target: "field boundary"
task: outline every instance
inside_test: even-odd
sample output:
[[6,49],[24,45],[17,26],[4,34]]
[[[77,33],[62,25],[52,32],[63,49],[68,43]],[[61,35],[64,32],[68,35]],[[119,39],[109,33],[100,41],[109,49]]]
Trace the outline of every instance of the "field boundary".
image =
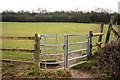
[[0,37],[0,39],[6,39],[19,40],[34,40],[34,37]]
[[[34,40],[34,37],[0,37],[0,39],[5,40]],[[23,49],[17,48],[19,49],[13,48],[0,48],[0,50],[5,51],[12,51],[25,52],[31,52],[31,53],[35,51],[32,49]]]
[[[91,44],[91,38],[95,36],[100,36],[104,34],[102,33],[92,33],[90,34],[69,34],[59,35],[62,36],[64,39],[62,44],[51,44],[53,45],[46,44],[46,36],[50,37],[52,36],[52,37],[54,36],[56,41],[58,35],[55,34],[55,35],[49,35],[43,34],[39,36],[39,34],[36,34],[32,37],[2,37],[3,41],[5,39],[20,40],[18,39],[22,40],[20,39],[25,40],[33,40],[34,49],[33,50],[27,49],[20,49],[4,48],[0,49],[0,50],[5,51],[14,51],[25,52],[29,52],[33,53],[34,59],[33,63],[35,64],[36,70],[39,70],[40,69],[40,65],[41,63],[45,64],[46,67],[48,63],[52,64],[56,63],[60,63],[58,62],[52,62],[52,63],[46,61],[46,58],[44,62],[41,62],[41,60],[40,56],[44,56],[44,57],[48,56],[59,56],[63,55],[64,56],[64,60],[63,61],[59,61],[62,62],[63,66],[62,68],[56,68],[59,69],[66,69],[74,66],[80,64],[86,63],[88,59],[91,55],[90,54],[91,46],[92,42]],[[49,48],[50,46],[55,47],[59,46],[63,47],[63,51],[64,51],[63,53],[59,53],[58,55],[57,54],[53,55],[54,54],[49,54],[47,55],[46,53],[44,54],[41,53],[41,46],[43,46],[46,51],[48,45]],[[87,47],[78,50],[74,49],[73,51],[69,51],[68,46],[73,45],[79,45],[77,44],[82,45],[80,44],[85,44],[86,46]],[[85,41],[71,42],[73,43],[69,42],[69,37],[74,37],[74,36],[78,37],[83,36],[85,37]],[[29,63],[29,61],[25,61],[13,60],[7,59],[4,59],[0,60],[0,61],[13,62]],[[71,57],[68,55],[73,54],[84,52],[82,51],[85,51],[85,54],[80,56],[72,57],[71,55]],[[78,63],[75,63],[75,62],[71,64],[68,63],[70,63],[74,60],[76,61],[81,59],[85,59],[84,60]],[[44,38],[43,41],[44,39],[44,44],[41,44],[41,40],[42,36]],[[46,69],[48,68],[44,68]]]
[[31,61],[27,61],[17,60],[5,59],[0,59],[0,61],[5,62],[15,62],[28,64],[33,64],[35,63]]
[[28,52],[33,53],[34,51],[35,50],[25,49],[19,49],[7,48],[0,48],[0,50],[5,51],[11,51],[24,52]]
[[[120,38],[120,34],[112,28],[112,23],[109,24],[106,38],[106,41],[102,42],[102,36],[104,35],[103,31],[103,27],[104,27],[103,23],[100,24],[100,32],[98,33],[94,33],[91,31],[87,34],[83,35],[82,33],[82,35],[76,34],[66,34],[62,35],[63,38],[62,43],[58,42],[57,40],[60,35],[54,34],[55,35],[50,34],[46,35],[48,34],[40,34],[42,35],[36,34],[32,37],[0,37],[0,39],[17,40],[33,40],[33,41],[32,45],[33,43],[34,48],[33,50],[27,49],[20,49],[4,48],[0,49],[0,50],[5,51],[16,51],[25,52],[29,52],[33,53],[34,58],[34,62],[33,62],[35,66],[36,71],[39,71],[41,66],[41,62],[43,63],[45,67],[43,68],[46,69],[47,69],[47,63],[50,63],[49,61],[47,62],[47,56],[51,56],[49,58],[52,56],[56,56],[54,57],[60,56],[61,59],[61,55],[63,56],[62,63],[62,69],[66,69],[70,67],[73,67],[75,65],[82,64],[86,62],[91,58],[92,54],[92,48],[96,46],[97,46],[97,49],[101,48],[101,46],[104,42],[105,44],[109,42],[110,40],[109,41],[111,31],[113,32],[116,38]],[[73,43],[69,42],[69,38],[70,36],[74,37],[75,36],[84,36],[85,38],[84,42],[80,41],[76,42]],[[58,52],[60,54],[48,54],[47,49],[50,49],[50,47],[55,47],[56,49],[51,51],[56,51],[57,53],[57,47],[62,47],[63,53]],[[79,50],[75,48],[76,49],[72,49],[74,50],[70,52],[69,50],[69,46],[72,45],[80,45],[82,44],[85,43],[86,47],[85,47],[81,49],[81,48],[80,46]],[[47,44],[46,37],[55,37],[55,43],[53,43]],[[84,60],[78,63],[73,62],[73,63],[69,65],[69,61],[75,60],[77,61],[81,59],[81,58],[84,59]],[[77,53],[81,53],[84,52],[84,54],[77,56],[77,57],[73,55],[69,57],[69,54]],[[94,44],[92,44],[92,38],[94,37],[98,37],[98,41]],[[3,61],[23,62],[25,61],[9,60],[3,59]],[[42,60],[41,55],[42,57],[43,55],[44,61],[42,62]],[[41,41],[43,37],[43,43],[41,43],[42,41]],[[52,41],[52,39],[48,40],[51,41]],[[52,63],[56,63],[58,62],[54,62]],[[74,52],[77,51],[79,52]],[[43,53],[42,51],[43,49]],[[42,47],[44,48],[41,48]]]

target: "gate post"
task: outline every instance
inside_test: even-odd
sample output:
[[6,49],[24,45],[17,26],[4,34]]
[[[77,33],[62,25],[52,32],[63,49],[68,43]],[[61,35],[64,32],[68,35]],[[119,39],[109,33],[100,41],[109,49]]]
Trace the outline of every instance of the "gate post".
[[111,31],[112,24],[109,24],[108,28],[107,33],[105,44],[109,42]]
[[90,57],[90,34],[87,34],[86,37],[86,48],[87,48],[86,52],[87,56],[87,61]]
[[36,35],[35,33],[34,39],[34,43],[35,41],[34,46],[34,55],[35,67],[35,71],[38,72],[39,72],[40,68],[40,56],[39,58],[40,54],[40,38],[37,33]]
[[[102,22],[100,25],[100,33],[103,33],[103,29],[104,25]],[[98,42],[101,42],[102,40],[102,35],[100,35],[98,39]],[[101,45],[98,45],[98,49],[101,48]]]
[[92,55],[92,38],[93,34],[91,30],[89,33],[89,49],[90,47],[89,53],[89,57],[93,56]]
[[110,21],[108,28],[107,33],[105,44],[107,44],[109,42],[111,31],[112,26],[114,22],[114,16],[111,16]]
[[64,69],[66,70],[68,67],[68,35],[65,35],[64,38]]

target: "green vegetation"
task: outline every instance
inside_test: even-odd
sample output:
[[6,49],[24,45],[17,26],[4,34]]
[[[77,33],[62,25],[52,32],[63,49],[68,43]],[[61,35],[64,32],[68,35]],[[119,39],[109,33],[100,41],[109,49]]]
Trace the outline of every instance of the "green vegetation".
[[[70,22],[85,23],[101,23],[99,22],[109,23],[109,20],[112,14],[113,15],[115,16],[115,22],[118,24],[120,24],[120,14],[116,13],[112,13],[106,12],[106,8],[104,11],[102,7],[101,11],[103,12],[93,11],[89,12],[77,11],[59,11],[51,12],[45,11],[47,12],[41,12],[42,10],[41,11],[40,9],[40,13],[31,13],[28,11],[23,11],[23,10],[16,12],[10,10],[10,11],[7,10],[2,12],[2,13],[0,13],[1,14],[2,14],[2,21],[5,22]],[[100,11],[100,8],[99,9]]]
[[[34,36],[35,33],[44,34],[72,34],[89,33],[89,31],[93,31],[93,33],[98,33],[99,31],[99,24],[95,24],[71,23],[37,23],[30,23],[10,22],[3,22],[2,25],[2,35],[3,37],[15,36],[23,36],[21,37],[28,36]],[[52,71],[36,73],[34,70],[34,66],[32,65],[19,64],[7,63],[3,63],[3,72],[2,76],[4,77],[8,76],[15,77],[26,77],[41,78],[52,78],[67,77],[71,77],[71,75],[69,71]],[[31,40],[2,40],[2,48],[18,48],[33,49],[33,41]],[[33,61],[33,53],[20,52],[4,51],[3,50],[2,54],[0,53],[1,54],[3,59],[10,59],[26,61]],[[95,65],[95,61],[93,60],[89,60],[87,63],[80,65],[75,66],[74,69],[91,70],[96,70],[93,65]],[[82,41],[85,40],[85,36],[83,37],[69,37],[70,41],[71,42],[78,41],[78,40]],[[82,48],[84,47],[85,49],[86,45],[82,44],[84,45],[81,45],[69,46],[70,50]],[[61,59],[61,56],[57,56],[59,57],[47,57],[50,59],[55,58],[53,59],[59,58],[57,59]],[[59,43],[61,43],[65,40],[63,38],[59,37]],[[106,34],[107,28],[108,25],[105,25],[104,29],[104,33]],[[97,38],[93,38],[92,42],[95,43],[97,42]],[[105,38],[106,35],[103,36],[103,40],[104,42]],[[47,39],[51,39],[47,42],[50,43],[49,41],[54,41],[50,38]],[[63,47],[60,47],[60,49],[63,49]],[[95,51],[95,47],[93,50]],[[9,70],[6,70],[7,69]]]
[[82,33],[88,33],[89,31],[98,32],[99,32],[99,24],[92,24],[76,23],[38,23],[40,22],[36,23],[38,22],[34,23],[26,23],[22,22],[24,23],[16,22],[11,22],[13,23],[9,22],[3,22],[2,25],[3,26],[2,29],[2,35],[5,36],[32,36],[36,33],[45,34],[43,33],[48,34],[57,34],[55,33],[60,34],[66,34],[79,33],[77,34]]
[[95,63],[95,60],[91,59],[89,61],[83,64],[77,65],[72,68],[74,69],[81,70],[85,71],[90,70],[94,67]]
[[32,61],[33,59],[33,54],[31,53],[21,52],[23,53],[19,52],[14,52],[10,51],[12,52],[8,51],[3,51],[2,54],[2,58],[5,59],[11,59],[15,60],[28,61]]
[[61,70],[55,71],[45,71],[47,72],[43,71],[39,71],[41,72],[36,74],[37,73],[33,70],[28,71],[26,74],[22,74],[26,77],[33,76],[34,79],[34,77],[37,78],[70,78],[71,77],[71,73],[68,71]]
[[[23,36],[21,37],[28,36],[32,36],[36,33],[43,34],[57,34],[55,33],[60,34],[76,34],[85,33],[89,33],[89,31],[93,31],[95,33],[99,32],[99,24],[95,24],[79,23],[45,23],[41,22],[43,23],[36,22],[32,23],[33,22],[29,23],[29,22],[24,23],[26,22],[19,23],[21,22],[2,22],[2,35],[3,37],[8,36]],[[31,40],[2,40],[2,47],[5,48],[18,48],[33,49],[33,41]],[[32,57],[28,57],[32,55],[30,53],[26,54],[19,52],[8,52],[4,51],[2,52],[3,58],[11,59],[11,58],[15,59],[19,59],[18,58],[26,60],[26,59],[31,60]],[[71,37],[71,42],[77,40],[78,40],[78,39],[78,38],[75,38]],[[105,25],[104,29],[104,33],[106,33],[107,27],[109,25]],[[94,37],[93,42],[97,42],[96,37],[95,39]],[[83,37],[79,38],[79,40],[82,40],[83,38]],[[104,35],[103,40],[105,40],[105,36]],[[71,49],[74,47],[70,47]],[[84,39],[86,38],[84,37],[84,38]]]

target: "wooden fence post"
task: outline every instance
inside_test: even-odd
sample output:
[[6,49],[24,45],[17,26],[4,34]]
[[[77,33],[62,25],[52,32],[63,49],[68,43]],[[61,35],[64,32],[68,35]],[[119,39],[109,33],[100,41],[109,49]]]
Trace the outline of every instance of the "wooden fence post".
[[36,35],[35,33],[34,40],[35,44],[34,45],[35,51],[34,49],[34,54],[35,66],[35,71],[38,72],[39,72],[40,68],[40,56],[39,58],[40,54],[40,38],[37,33]]
[[110,22],[109,24],[113,25],[114,24],[114,20],[115,18],[116,17],[112,16],[111,15]]
[[109,24],[109,25],[106,38],[105,44],[109,42],[111,30],[112,24]]
[[[103,29],[104,25],[102,22],[100,25],[100,33],[103,33]],[[98,42],[101,42],[102,40],[102,35],[100,35],[98,39]],[[98,48],[102,47],[100,46],[102,45],[98,45]]]
[[111,16],[110,21],[108,28],[106,39],[105,44],[109,42],[110,35],[112,26],[114,22],[114,16]]
[[90,53],[89,57],[93,56],[92,55],[92,35],[93,37],[92,31],[89,32],[90,38],[90,44],[89,42],[90,46],[89,44],[90,49]]

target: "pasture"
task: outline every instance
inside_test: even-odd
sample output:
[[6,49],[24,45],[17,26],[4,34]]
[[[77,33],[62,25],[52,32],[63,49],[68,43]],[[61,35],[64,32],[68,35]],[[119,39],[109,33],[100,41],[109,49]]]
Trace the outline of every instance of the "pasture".
[[[28,23],[30,22],[2,22],[2,35],[3,37],[14,36],[12,37],[17,36],[22,37],[31,36],[29,37],[34,36],[35,33],[42,34],[57,34],[55,33],[60,34],[78,34],[89,33],[89,31],[93,31],[93,33],[101,32],[99,30],[99,26],[100,26],[99,24],[77,23],[51,23],[47,22],[47,23],[42,22],[42,23],[37,22],[31,23],[33,22]],[[30,40],[2,40],[2,48],[18,48],[29,49],[33,49],[33,42],[32,40],[28,41]],[[32,62],[33,58],[33,54],[32,53],[16,52],[3,51],[2,54],[2,58],[5,59],[13,59],[30,61],[31,60]],[[106,34],[107,28],[108,25],[104,25],[104,33]],[[97,42],[97,39],[95,38],[94,37],[93,42]],[[105,40],[105,36],[106,36],[105,34],[103,37],[103,40]],[[75,40],[74,38],[73,40]]]
[[99,31],[99,24],[89,24],[85,23],[87,24],[83,23],[36,23],[38,22],[34,23],[23,23],[17,22],[19,23],[15,22],[3,22],[2,25],[3,26],[2,29],[2,35],[5,36],[32,36],[36,33],[45,34],[57,34],[55,33],[60,34],[67,34],[78,33],[78,34],[82,33],[86,33],[90,31],[97,32]]

